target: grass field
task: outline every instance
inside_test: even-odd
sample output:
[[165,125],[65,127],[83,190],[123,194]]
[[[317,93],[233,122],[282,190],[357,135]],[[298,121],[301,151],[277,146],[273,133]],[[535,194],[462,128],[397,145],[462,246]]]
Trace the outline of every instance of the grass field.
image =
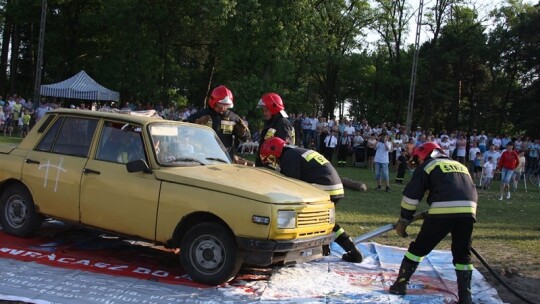
[[[479,197],[477,215],[477,220],[473,234],[473,247],[507,283],[519,293],[536,303],[540,303],[540,296],[537,289],[540,283],[540,189],[528,183],[526,192],[523,180],[518,185],[518,190],[512,194],[512,198],[508,200],[498,201],[500,181],[492,181],[491,190],[478,190]],[[365,183],[369,190],[362,192],[346,189],[345,197],[337,205],[337,222],[354,238],[387,224],[396,222],[399,216],[403,188],[412,176],[409,172],[405,177],[404,185],[394,183],[396,172],[390,172],[391,192],[377,191],[374,172],[362,167],[352,167],[350,157],[347,167],[335,167],[340,175]],[[393,231],[371,240],[380,244],[402,247],[406,248],[418,233],[421,223],[412,223],[407,230],[409,238],[401,238]],[[473,264],[497,290],[504,303],[522,303],[519,299],[503,287],[473,255]],[[435,248],[441,250],[450,250],[450,235]],[[423,199],[419,206],[419,211],[427,210],[428,206]],[[246,158],[251,159],[250,154]]]
[[[473,248],[501,275],[506,279],[508,284],[535,303],[540,303],[540,296],[537,291],[540,281],[540,189],[528,183],[526,192],[523,179],[518,185],[518,189],[509,200],[498,201],[500,181],[492,181],[491,190],[478,190],[479,197],[477,215],[477,220],[473,234]],[[336,167],[340,175],[364,182],[368,188],[368,192],[359,192],[346,189],[346,197],[340,201],[337,207],[337,222],[353,236],[359,236],[388,223],[393,223],[398,219],[403,188],[412,175],[407,173],[403,186],[392,182],[396,175],[395,171],[390,173],[392,193],[375,191],[377,185],[373,171],[361,167]],[[377,243],[402,247],[406,248],[417,234],[421,223],[413,223],[407,230],[409,238],[401,238],[393,231],[372,240]],[[505,303],[520,303],[521,301],[510,293],[490,275],[477,259],[473,256],[473,263],[496,289]],[[435,249],[450,250],[450,235]],[[424,199],[419,206],[419,210],[428,209]]]
[[[478,204],[477,219],[473,236],[473,246],[491,260],[510,265],[515,263],[514,259],[508,259],[509,256],[523,256],[530,261],[535,260],[537,265],[540,260],[540,225],[538,221],[540,217],[540,195],[538,187],[534,188],[529,183],[527,192],[525,192],[523,181],[518,185],[518,190],[512,194],[512,199],[499,201],[499,181],[494,181],[490,190],[478,190],[479,200]],[[391,193],[375,191],[376,183],[374,179],[374,173],[364,168],[344,167],[346,168],[337,168],[340,175],[364,182],[368,187],[368,192],[358,192],[346,189],[346,196],[337,206],[337,220],[353,235],[361,235],[385,224],[395,222],[399,216],[401,195],[404,185],[391,184]],[[386,244],[406,247],[411,240],[400,238],[394,232],[380,237],[375,241]],[[413,236],[417,233],[420,223],[410,225],[408,232]],[[446,241],[440,244],[439,249],[450,249],[450,243]],[[423,201],[418,209],[422,210],[427,209],[427,204]],[[405,184],[411,176],[407,175]],[[391,174],[395,178],[395,173]]]
[[[499,181],[494,181],[490,190],[478,190],[479,198],[477,214],[477,221],[473,235],[473,246],[491,265],[495,270],[517,282],[518,278],[522,282],[517,284],[517,288],[524,287],[528,293],[531,288],[534,301],[540,301],[536,287],[540,285],[540,189],[529,184],[526,192],[522,180],[519,185],[518,189],[509,200],[499,201]],[[365,168],[352,167],[349,159],[348,167],[336,167],[340,175],[365,183],[369,189],[365,192],[360,192],[346,189],[346,197],[340,201],[337,207],[337,221],[353,238],[371,231],[381,226],[391,223],[395,223],[399,216],[401,197],[401,192],[412,175],[407,174],[403,185],[391,183],[391,192],[375,191],[376,183],[373,172]],[[392,231],[371,241],[382,244],[402,247],[406,247],[419,231],[420,223],[414,223],[408,228],[409,238],[400,238]],[[497,289],[503,301],[511,303],[518,303],[517,298],[505,292],[485,270],[477,259],[473,258],[474,264]],[[436,249],[447,250],[451,249],[448,236]],[[19,142],[19,138],[7,138],[0,135],[0,143]],[[427,205],[424,201],[420,203],[419,211],[427,209]],[[395,178],[395,172],[391,172],[391,182]],[[253,160],[253,155],[245,155],[247,159]]]

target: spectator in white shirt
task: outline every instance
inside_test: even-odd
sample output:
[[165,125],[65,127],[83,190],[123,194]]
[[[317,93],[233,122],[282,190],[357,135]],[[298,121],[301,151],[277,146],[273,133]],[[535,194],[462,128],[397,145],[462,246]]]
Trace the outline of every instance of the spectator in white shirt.
[[473,172],[474,166],[474,162],[476,157],[476,153],[481,151],[476,145],[475,141],[474,143],[470,143],[469,154],[469,159],[471,172]]
[[43,100],[40,105],[35,111],[36,117],[36,122],[38,121],[50,110],[46,102],[46,101]]
[[489,156],[483,166],[482,175],[482,189],[490,189],[491,181],[493,177],[493,172],[494,168],[493,157]]
[[324,145],[325,147],[323,155],[330,163],[333,155],[338,142],[337,140],[336,133],[337,132],[333,131],[328,134],[324,140]]
[[374,160],[375,164],[375,175],[378,185],[376,190],[382,190],[381,184],[384,179],[386,182],[386,192],[390,192],[391,190],[389,186],[389,175],[388,171],[389,157],[389,153],[392,149],[392,144],[389,140],[388,135],[383,133],[381,136],[379,141],[375,147],[375,156]]

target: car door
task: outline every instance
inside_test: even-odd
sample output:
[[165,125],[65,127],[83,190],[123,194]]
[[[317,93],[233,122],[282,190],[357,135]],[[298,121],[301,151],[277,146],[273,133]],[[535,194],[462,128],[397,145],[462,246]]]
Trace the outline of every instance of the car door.
[[83,169],[86,163],[98,120],[84,117],[73,117],[59,116],[45,133],[35,148],[27,154],[22,172],[22,179],[29,188],[40,213],[62,219],[79,222],[79,205],[80,185]]
[[129,123],[112,121],[105,121],[100,134],[95,156],[90,157],[85,167],[81,185],[81,222],[85,224],[124,234],[139,236],[151,240],[155,240],[155,228],[160,186],[160,182],[155,179],[154,174],[150,174],[141,172],[129,173],[126,168],[126,162],[141,159],[147,161],[147,153],[144,147],[141,127]]

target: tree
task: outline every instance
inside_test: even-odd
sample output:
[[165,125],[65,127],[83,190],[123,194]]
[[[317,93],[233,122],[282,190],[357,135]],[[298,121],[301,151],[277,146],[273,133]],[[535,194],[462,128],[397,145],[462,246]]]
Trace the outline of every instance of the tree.
[[408,77],[406,77],[405,69],[410,70],[410,65],[404,66],[402,59],[403,46],[409,20],[412,16],[405,0],[377,0],[378,10],[377,22],[375,22],[375,29],[380,35],[387,50],[389,61],[392,80],[389,89],[390,94],[389,100],[392,107],[388,109],[393,113],[392,118],[397,121],[402,121],[404,116],[405,95],[405,90],[407,87]]

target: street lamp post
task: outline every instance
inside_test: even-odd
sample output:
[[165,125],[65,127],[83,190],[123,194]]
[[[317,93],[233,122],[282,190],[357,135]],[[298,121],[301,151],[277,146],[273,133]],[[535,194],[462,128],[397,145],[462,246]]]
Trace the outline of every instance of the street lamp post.
[[40,26],[39,39],[38,50],[38,54],[36,64],[36,70],[34,92],[34,100],[33,98],[34,108],[35,108],[39,105],[40,101],[40,95],[41,97],[40,91],[42,74],[43,62],[43,54],[45,34],[46,21],[47,9],[47,0],[42,0],[42,5]]

